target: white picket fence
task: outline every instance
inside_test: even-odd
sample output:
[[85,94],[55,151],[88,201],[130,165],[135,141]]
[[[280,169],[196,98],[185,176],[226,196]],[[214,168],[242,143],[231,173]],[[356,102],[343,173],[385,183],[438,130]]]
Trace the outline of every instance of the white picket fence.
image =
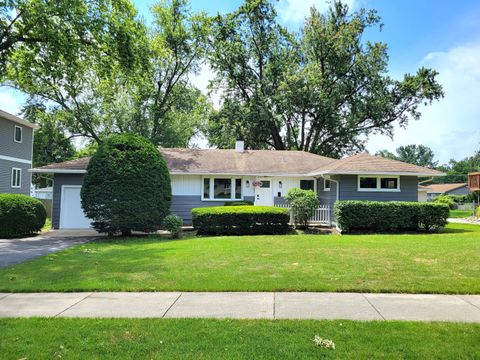
[[[330,209],[331,210],[329,205],[320,205],[319,207],[315,209],[313,214],[309,221],[309,223],[313,224],[326,225],[331,225],[331,219],[330,215],[331,213]],[[275,204],[275,207],[286,208],[290,209],[290,222],[293,223],[293,213],[289,204]]]

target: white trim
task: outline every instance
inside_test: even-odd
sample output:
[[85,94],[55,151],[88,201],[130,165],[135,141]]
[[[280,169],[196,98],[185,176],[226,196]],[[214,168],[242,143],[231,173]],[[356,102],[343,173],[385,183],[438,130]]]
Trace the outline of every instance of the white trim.
[[87,173],[87,170],[69,169],[29,169],[29,172],[36,173],[55,173],[74,174],[83,174]]
[[10,161],[23,163],[27,164],[31,164],[33,162],[30,160],[13,157],[8,156],[0,155],[0,160],[5,160]]
[[[18,143],[22,143],[23,141],[23,128],[21,126],[15,125],[14,126],[14,142]],[[16,137],[16,130],[17,128],[21,130],[20,133],[21,137],[20,135],[20,140],[17,140]]]
[[[218,176],[212,175],[214,176],[202,176],[201,181],[201,201],[222,201],[226,202],[233,201],[242,201],[244,198],[243,180],[241,176],[230,177],[226,177]],[[231,190],[230,198],[214,198],[214,183],[214,179],[230,179],[231,182],[230,187],[231,185],[230,192]],[[241,197],[239,198],[235,197],[236,190],[236,186],[235,182],[238,178],[241,182]],[[209,198],[204,198],[204,179],[209,179]]]
[[0,117],[6,119],[24,126],[26,126],[35,130],[39,128],[39,126],[28,121],[11,114],[2,110],[0,110]]
[[[12,167],[11,172],[11,184],[10,182],[11,188],[21,188],[22,182],[21,183],[22,177],[22,169],[20,168]],[[17,179],[18,179],[18,181],[19,185],[14,185],[14,173],[15,171],[19,171]]]
[[327,170],[328,171],[321,171],[309,174],[313,176],[318,175],[378,175],[407,176],[426,177],[433,176],[431,177],[441,176],[445,176],[445,173],[434,174],[430,173],[412,172],[405,172],[387,171],[383,172],[375,171],[338,171],[340,172],[335,171],[331,171]]
[[[331,189],[331,180],[329,179],[325,179],[324,177],[323,186],[324,184],[323,189],[323,191],[327,192],[328,190],[328,193]],[[326,182],[329,181],[329,185],[328,189],[326,186]]]
[[[400,176],[396,175],[377,175],[363,174],[357,176],[357,191],[360,192],[400,192],[401,190],[400,180]],[[387,189],[381,188],[381,179],[383,178],[393,178],[397,179],[397,188],[395,189]],[[376,180],[376,188],[361,188],[360,185],[360,179],[363,178],[375,178]]]
[[197,175],[208,177],[214,176],[217,177],[223,176],[234,177],[242,177],[246,176],[255,177],[303,177],[301,178],[309,177],[313,177],[313,175],[303,174],[295,173],[297,174],[281,173],[226,173],[222,173],[200,172],[190,172],[170,171],[170,175]]

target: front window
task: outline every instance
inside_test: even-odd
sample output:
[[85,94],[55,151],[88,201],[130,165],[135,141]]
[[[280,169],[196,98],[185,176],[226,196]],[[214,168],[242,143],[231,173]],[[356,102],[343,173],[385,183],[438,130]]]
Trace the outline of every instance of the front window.
[[18,126],[15,125],[14,132],[14,138],[15,142],[22,142],[22,127]]
[[398,187],[398,178],[381,178],[380,185],[381,189],[397,189]]
[[214,181],[214,198],[217,199],[230,199],[231,197],[231,179],[219,178],[215,178]]
[[20,188],[21,186],[21,172],[22,170],[18,168],[12,168],[11,179],[11,187],[14,188]]
[[358,176],[358,191],[400,191],[400,176]]
[[324,191],[330,191],[331,185],[331,181],[327,179],[325,179],[324,182]]
[[377,178],[375,177],[360,177],[360,189],[376,189],[377,187]]
[[300,189],[305,190],[314,190],[314,180],[300,180]]
[[203,178],[203,200],[229,200],[242,199],[242,180],[239,178]]

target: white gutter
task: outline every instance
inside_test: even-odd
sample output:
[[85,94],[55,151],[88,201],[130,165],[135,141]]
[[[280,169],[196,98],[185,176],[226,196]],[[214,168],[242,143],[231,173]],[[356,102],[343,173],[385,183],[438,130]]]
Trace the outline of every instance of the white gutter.
[[18,124],[31,128],[35,130],[39,129],[39,126],[21,118],[9,113],[2,110],[0,110],[0,117],[5,118],[3,119],[9,120]]
[[84,174],[88,171],[86,170],[72,169],[29,169],[28,171],[32,173],[46,173],[75,174]]
[[440,173],[436,174],[428,173],[400,172],[390,171],[386,172],[386,171],[344,171],[339,172],[331,171],[321,171],[323,172],[318,172],[307,174],[305,176],[312,176],[335,175],[388,175],[407,176],[428,177],[443,176],[447,175],[444,173]]

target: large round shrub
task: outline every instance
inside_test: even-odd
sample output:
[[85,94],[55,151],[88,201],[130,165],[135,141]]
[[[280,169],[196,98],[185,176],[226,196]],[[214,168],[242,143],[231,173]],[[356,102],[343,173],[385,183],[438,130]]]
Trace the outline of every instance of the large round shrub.
[[165,161],[155,146],[145,138],[131,134],[113,135],[104,141],[91,159],[84,180],[81,193],[82,206],[88,218],[92,219],[92,225],[97,231],[112,234],[120,232],[125,235],[129,234],[132,230],[150,232],[160,228],[164,217],[168,215],[171,203],[171,188],[169,172]]
[[25,195],[13,194],[0,194],[0,238],[5,238],[18,237],[31,234],[40,231],[44,225],[47,215],[46,210],[42,202],[37,199]]

